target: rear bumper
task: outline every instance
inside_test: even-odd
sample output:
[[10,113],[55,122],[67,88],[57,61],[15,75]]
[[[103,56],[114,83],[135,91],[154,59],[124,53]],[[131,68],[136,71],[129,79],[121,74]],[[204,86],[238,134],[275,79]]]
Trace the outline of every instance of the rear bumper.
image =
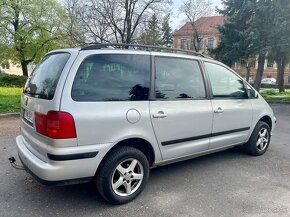
[[19,157],[20,161],[22,162],[23,166],[28,173],[36,180],[40,183],[44,185],[51,186],[60,186],[74,184],[78,184],[88,182],[92,180],[94,178],[92,177],[81,178],[75,179],[66,180],[56,181],[51,181],[45,180],[39,177],[30,170],[25,164],[22,160],[20,156]]
[[20,135],[16,139],[18,154],[21,161],[28,172],[33,176],[40,182],[47,185],[62,185],[67,184],[78,183],[88,181],[93,178],[100,163],[103,158],[110,148],[111,144],[92,145],[86,146],[69,147],[61,148],[54,148],[50,147],[48,151],[48,161],[46,162],[40,159],[31,152],[26,146],[24,137]]

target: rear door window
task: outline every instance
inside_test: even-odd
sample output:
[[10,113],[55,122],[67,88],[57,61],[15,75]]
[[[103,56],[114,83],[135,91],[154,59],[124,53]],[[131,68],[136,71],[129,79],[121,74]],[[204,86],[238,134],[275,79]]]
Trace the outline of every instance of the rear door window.
[[62,71],[70,56],[70,53],[59,53],[55,54],[47,55],[37,67],[36,67],[28,81],[24,89],[24,93],[32,97],[44,99],[48,100],[52,100],[54,96],[57,85]]
[[155,95],[156,99],[163,100],[173,100],[196,99],[205,99],[206,97],[205,87],[204,83],[203,78],[199,64],[196,60],[176,58],[170,57],[156,57],[155,60],[156,80],[155,81]]
[[148,55],[115,54],[99,54],[90,56],[83,61],[77,71],[72,88],[72,99],[76,101],[133,101],[148,100],[150,77],[150,56]]

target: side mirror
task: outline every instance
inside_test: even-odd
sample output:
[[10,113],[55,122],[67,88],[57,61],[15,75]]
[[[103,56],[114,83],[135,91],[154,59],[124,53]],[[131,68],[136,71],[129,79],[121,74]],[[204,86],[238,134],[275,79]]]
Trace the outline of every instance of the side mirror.
[[253,88],[251,86],[247,85],[247,89],[249,98],[258,98],[258,96],[259,96],[257,91]]

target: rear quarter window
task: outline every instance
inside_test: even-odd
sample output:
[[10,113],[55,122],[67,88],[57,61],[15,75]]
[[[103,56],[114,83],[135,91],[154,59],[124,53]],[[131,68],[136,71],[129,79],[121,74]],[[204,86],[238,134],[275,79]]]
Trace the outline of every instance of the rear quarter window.
[[32,97],[44,99],[48,100],[52,100],[54,96],[57,85],[61,74],[70,56],[70,53],[58,53],[56,54],[47,55],[42,61],[34,70],[27,83],[24,89],[24,93],[29,95]]
[[78,101],[133,101],[148,100],[149,93],[150,73],[150,55],[116,54],[97,54],[88,57],[83,61],[78,69],[74,80],[71,94],[73,100]]

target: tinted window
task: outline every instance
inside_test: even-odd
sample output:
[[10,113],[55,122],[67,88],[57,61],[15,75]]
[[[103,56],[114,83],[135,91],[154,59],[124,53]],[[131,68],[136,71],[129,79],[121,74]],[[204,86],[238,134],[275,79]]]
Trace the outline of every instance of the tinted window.
[[188,59],[158,57],[155,58],[156,75],[155,90],[157,99],[183,99],[202,98],[206,97],[204,84],[203,79],[199,65],[197,61]]
[[97,55],[93,55],[85,59],[81,64],[75,77],[72,89],[72,98],[77,101],[122,101],[127,100],[131,101],[142,100],[147,100],[149,92],[150,68],[150,57],[146,55],[108,54],[101,54]]
[[210,80],[214,97],[218,97],[237,98],[245,98],[247,97],[247,93],[242,79],[241,79],[236,75],[232,72],[224,67],[221,66],[216,64],[206,62],[205,64]]
[[54,97],[55,90],[58,83],[59,78],[67,61],[69,58],[70,54],[68,53],[57,53],[59,54],[54,54],[46,56],[42,61],[35,69],[32,74],[27,84],[24,89],[24,93],[28,94],[33,97],[50,100]]

